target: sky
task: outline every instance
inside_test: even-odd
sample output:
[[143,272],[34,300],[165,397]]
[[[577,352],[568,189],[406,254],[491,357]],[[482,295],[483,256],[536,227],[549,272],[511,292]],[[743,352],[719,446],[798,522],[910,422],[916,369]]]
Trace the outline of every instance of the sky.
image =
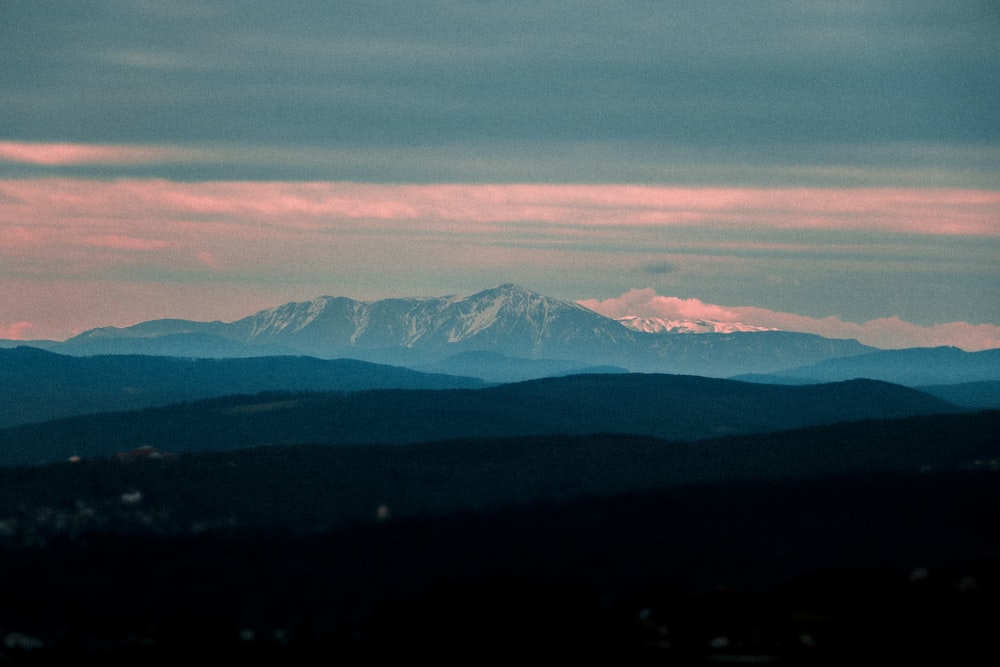
[[1000,5],[992,0],[728,1],[316,1],[2,0],[0,9],[0,338],[61,340],[96,326],[124,326],[159,317],[231,321],[265,308],[327,295],[361,299],[469,294],[508,282],[608,314],[721,320],[816,333],[887,348],[952,345],[972,350],[1000,347]]

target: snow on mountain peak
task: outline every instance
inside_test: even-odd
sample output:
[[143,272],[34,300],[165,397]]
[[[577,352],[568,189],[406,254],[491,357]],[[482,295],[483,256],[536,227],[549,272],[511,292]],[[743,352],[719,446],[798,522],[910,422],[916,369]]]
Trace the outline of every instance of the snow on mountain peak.
[[632,330],[646,333],[667,334],[729,333],[740,332],[775,331],[775,328],[757,326],[734,322],[722,322],[706,320],[676,320],[654,317],[627,316],[615,318],[620,324]]
[[505,283],[466,297],[458,302],[459,312],[448,335],[449,342],[458,342],[494,327],[507,331],[527,326],[537,337],[544,334],[555,312],[575,305],[549,298],[513,284]]
[[583,331],[591,332],[602,327],[593,321],[608,319],[575,303],[551,298],[508,282],[470,295],[416,298],[396,298],[372,301],[357,301],[343,297],[320,297],[311,301],[290,303],[260,312],[241,321],[241,325],[249,339],[256,344],[265,342],[323,346],[329,349],[370,348],[390,349],[415,348],[429,349],[458,344],[465,346],[499,346],[509,353],[539,353],[553,335],[569,339]]

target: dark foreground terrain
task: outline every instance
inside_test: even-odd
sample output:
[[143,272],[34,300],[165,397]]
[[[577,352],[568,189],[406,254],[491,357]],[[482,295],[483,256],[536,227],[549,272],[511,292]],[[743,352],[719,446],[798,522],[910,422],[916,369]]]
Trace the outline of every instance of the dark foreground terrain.
[[[690,445],[614,437],[441,443],[397,448],[294,448],[177,456],[139,450],[114,459],[0,470],[0,663],[61,665],[84,657],[105,664],[160,664],[221,656],[229,664],[364,664],[430,659],[466,665],[495,660],[597,661],[606,664],[697,664],[717,662],[835,665],[872,661],[879,663],[995,664],[1000,654],[1000,458],[994,457],[996,413],[871,423]],[[756,461],[814,443],[827,458],[831,439],[846,438],[840,471],[824,474],[788,463],[769,479],[723,466],[742,443]],[[885,442],[893,431],[923,452],[931,441],[956,454],[912,469],[886,457],[902,444]],[[941,434],[962,438],[967,451]]]
[[707,660],[776,661],[800,664],[847,664],[871,658],[905,662],[931,658],[942,664],[984,664],[1000,655],[996,631],[1000,598],[1000,539],[996,534],[1000,474],[944,475],[841,479],[810,485],[704,487],[435,518],[373,521],[309,535],[218,530],[171,536],[148,534],[94,534],[5,547],[0,558],[2,659],[22,663],[92,657],[104,664],[146,664],[218,654],[246,663],[271,664],[318,658],[320,664],[425,657],[477,663],[490,657],[571,659],[596,658],[620,664],[695,664]]

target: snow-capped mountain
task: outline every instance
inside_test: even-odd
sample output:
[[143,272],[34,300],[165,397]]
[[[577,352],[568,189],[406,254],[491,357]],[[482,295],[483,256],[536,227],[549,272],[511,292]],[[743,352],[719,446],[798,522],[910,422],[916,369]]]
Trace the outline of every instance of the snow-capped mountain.
[[633,331],[658,334],[687,334],[777,331],[778,329],[731,322],[723,322],[707,320],[676,320],[654,317],[627,316],[614,319]]
[[323,296],[310,301],[286,303],[229,323],[155,320],[124,328],[106,327],[92,330],[48,349],[67,354],[150,354],[192,357],[263,356],[277,354],[307,355],[325,358],[351,358],[410,367],[432,365],[464,352],[489,352],[516,359],[573,361],[589,365],[615,366],[634,371],[723,376],[741,373],[762,373],[873,350],[854,341],[832,340],[808,334],[774,331],[747,331],[668,336],[652,333],[639,320],[617,321],[572,302],[556,299],[508,283],[466,296],[421,297],[360,301],[345,297]]
[[630,333],[609,319],[574,303],[553,299],[508,283],[472,295],[359,301],[343,297],[321,297],[310,302],[291,303],[263,311],[233,323],[233,329],[250,344],[281,344],[296,347],[310,347],[332,351],[344,349],[385,349],[434,350],[446,348],[453,352],[476,349],[533,357],[555,351],[551,348],[587,339],[604,340],[608,342],[631,341]]

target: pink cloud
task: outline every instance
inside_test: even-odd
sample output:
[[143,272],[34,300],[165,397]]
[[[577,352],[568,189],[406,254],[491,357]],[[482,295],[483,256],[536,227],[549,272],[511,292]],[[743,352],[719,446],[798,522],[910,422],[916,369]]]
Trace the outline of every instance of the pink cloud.
[[[160,179],[93,180],[48,178],[0,180],[0,299],[10,320],[33,321],[46,332],[54,326],[27,302],[20,312],[5,309],[15,293],[7,288],[12,278],[90,281],[173,281],[184,286],[212,280],[292,286],[323,285],[375,271],[400,276],[399,291],[409,293],[409,277],[429,274],[428,266],[460,285],[459,274],[504,281],[533,273],[588,274],[592,283],[624,266],[636,267],[636,252],[677,263],[689,256],[693,273],[748,276],[754,266],[775,256],[794,272],[815,257],[843,272],[875,262],[886,275],[927,261],[929,242],[866,244],[871,235],[839,235],[822,242],[807,234],[770,234],[775,230],[860,230],[908,235],[942,234],[969,237],[1000,237],[1000,192],[969,190],[713,188],[618,185],[478,184],[382,184],[339,182],[177,182]],[[601,304],[635,305],[627,314],[641,315],[639,305],[679,318],[731,321],[882,342],[897,334],[904,343],[935,344],[944,339],[964,347],[991,346],[998,337],[991,325],[952,323],[923,327],[891,319],[860,324],[745,307],[720,306],[691,299],[643,294],[641,290]],[[970,252],[971,245],[960,239],[934,270],[952,270],[958,261],[977,263],[973,270],[992,278],[988,244]],[[139,306],[120,300],[108,312]],[[674,234],[680,228],[696,230],[691,234]],[[312,295],[294,291],[294,299]]]
[[646,228],[701,225],[722,228],[737,226],[741,229],[857,229],[916,234],[1000,236],[1000,192],[974,190],[690,188],[616,185],[576,185],[474,184],[418,185],[346,183],[228,182],[181,183],[162,180],[83,181],[70,179],[8,181],[0,185],[2,207],[64,212],[76,216],[109,216],[132,212],[164,218],[190,217],[239,218],[274,224],[312,226],[338,220],[379,221],[405,225],[413,223],[444,228],[476,224],[525,222],[555,224],[576,229],[599,226]]
[[168,241],[156,239],[147,239],[121,235],[119,234],[108,234],[104,235],[87,237],[83,242],[89,246],[115,249],[144,251],[161,249],[170,247],[172,244]]
[[[146,320],[175,317],[206,321],[214,320],[233,321],[265,307],[303,298],[301,285],[273,285],[262,283],[243,285],[226,282],[173,282],[169,280],[146,281],[91,278],[83,279],[54,277],[48,274],[35,279],[23,275],[10,280],[0,279],[0,311],[16,324],[0,326],[0,336],[19,340],[44,339],[63,340],[94,327],[105,326],[126,327]],[[309,288],[305,293],[310,297],[323,293]]]
[[615,318],[632,315],[684,320],[706,320],[722,322],[736,322],[762,327],[816,334],[832,338],[851,338],[868,345],[888,349],[893,348],[951,346],[973,351],[1000,347],[1000,326],[989,324],[974,324],[963,322],[952,322],[923,326],[904,321],[897,317],[881,318],[860,323],[848,322],[836,316],[818,318],[748,306],[731,307],[705,303],[697,299],[657,295],[652,288],[630,290],[621,296],[603,300],[580,300],[580,305],[607,316]]
[[32,322],[20,321],[7,325],[0,325],[0,339],[21,340],[28,340],[30,337],[28,333],[36,328]]
[[36,242],[39,237],[39,233],[35,230],[19,225],[4,226],[3,234],[0,238],[0,248],[5,247],[13,247],[21,245],[29,245]]
[[164,147],[54,143],[9,142],[0,142],[0,161],[34,164],[48,166],[58,166],[92,164],[143,164],[176,161],[192,157],[196,152],[186,149]]
[[222,265],[220,261],[214,253],[209,251],[202,251],[197,254],[197,260],[202,264],[212,269],[218,270],[222,268]]

